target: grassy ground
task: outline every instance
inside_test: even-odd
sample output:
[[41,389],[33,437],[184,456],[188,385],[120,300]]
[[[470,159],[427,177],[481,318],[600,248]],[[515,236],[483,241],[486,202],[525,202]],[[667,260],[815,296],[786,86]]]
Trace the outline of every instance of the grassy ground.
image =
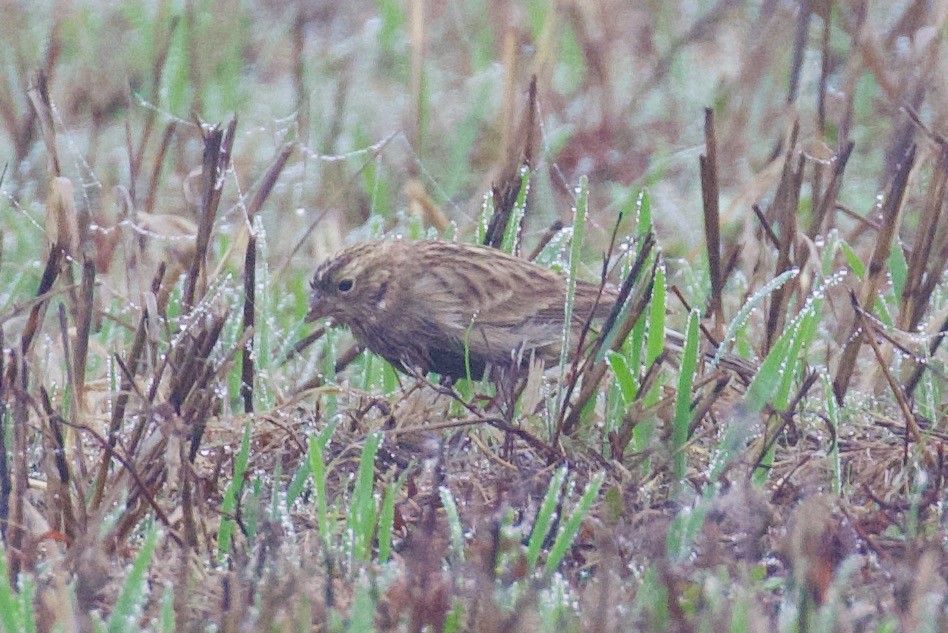
[[[97,3],[81,0],[36,7],[7,2],[0,25],[0,155],[5,166],[0,194],[0,631],[423,631],[939,631],[948,627],[946,496],[948,409],[944,333],[948,324],[948,61],[944,2],[808,2],[440,1]],[[355,346],[345,329],[304,325],[309,278],[317,263],[347,243],[393,233],[495,243],[590,281],[605,276],[630,295],[599,351],[581,362],[531,373],[514,403],[493,385],[406,376]]]

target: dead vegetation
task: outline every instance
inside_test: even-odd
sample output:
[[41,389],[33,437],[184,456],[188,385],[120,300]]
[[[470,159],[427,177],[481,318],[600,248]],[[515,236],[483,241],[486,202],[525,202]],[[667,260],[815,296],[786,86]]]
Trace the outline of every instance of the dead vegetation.
[[[189,2],[180,16],[163,6],[150,18],[148,56],[74,52],[96,34],[71,32],[83,18],[60,6],[49,17],[42,56],[28,47],[36,29],[5,33],[17,62],[0,106],[9,161],[3,185],[0,263],[0,572],[0,630],[207,630],[700,630],[937,631],[947,623],[945,333],[948,329],[948,156],[944,6],[927,3],[762,3],[759,7],[723,0],[650,12],[621,4],[551,3],[529,19],[504,3],[485,2],[486,15],[456,14],[446,2],[339,7],[232,7],[227,17],[204,15]],[[454,384],[397,373],[332,328],[301,329],[313,266],[351,232],[364,239],[385,231],[458,235],[617,285],[623,298],[588,357],[512,385]],[[365,13],[381,20],[369,54],[339,53],[332,32]],[[241,94],[243,64],[253,65],[256,96],[216,126],[201,119],[228,87]],[[468,109],[431,90],[438,70],[464,83]],[[697,107],[680,78],[711,69],[717,82]],[[274,51],[240,19],[261,12],[280,36]],[[101,34],[133,33],[126,16],[102,13]],[[283,97],[296,109],[278,124],[271,108]],[[378,106],[395,86],[405,102]],[[325,95],[312,85],[314,76],[335,82]],[[478,71],[498,89],[478,93]]]

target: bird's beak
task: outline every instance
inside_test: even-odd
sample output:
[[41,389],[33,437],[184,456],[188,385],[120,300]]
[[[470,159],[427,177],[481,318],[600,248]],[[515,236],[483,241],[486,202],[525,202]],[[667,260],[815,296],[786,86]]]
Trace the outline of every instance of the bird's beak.
[[309,305],[309,311],[304,320],[309,323],[316,321],[324,317],[328,316],[327,307],[327,302],[321,298],[318,290],[314,290]]

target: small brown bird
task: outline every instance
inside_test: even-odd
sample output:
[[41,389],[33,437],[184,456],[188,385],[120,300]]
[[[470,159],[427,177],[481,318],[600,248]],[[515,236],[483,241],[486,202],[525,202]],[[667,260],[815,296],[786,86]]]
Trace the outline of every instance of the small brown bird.
[[[563,275],[491,247],[443,241],[413,241],[398,239],[386,239],[353,245],[319,267],[312,282],[312,296],[307,322],[329,316],[349,327],[360,343],[402,369],[430,371],[454,378],[482,376],[487,365],[510,366],[530,357],[531,353],[547,361],[557,361],[561,352],[567,284]],[[599,284],[577,281],[570,334],[573,355],[583,327],[589,318],[605,318],[613,308],[617,297],[613,289],[600,290]]]

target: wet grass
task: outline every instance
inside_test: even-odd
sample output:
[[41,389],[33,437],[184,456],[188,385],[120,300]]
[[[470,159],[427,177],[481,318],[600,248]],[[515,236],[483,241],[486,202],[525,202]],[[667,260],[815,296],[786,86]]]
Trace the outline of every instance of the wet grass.
[[[0,630],[819,631],[938,631],[946,626],[945,458],[948,231],[944,21],[927,3],[752,7],[726,1],[636,8],[624,4],[358,2],[339,6],[185,3],[102,8],[85,2],[33,15],[12,7],[2,29],[5,90],[0,96],[6,169],[2,181],[0,259]],[[625,300],[598,331],[584,333],[590,353],[509,385],[408,376],[355,345],[346,330],[303,324],[311,271],[343,243],[391,234],[489,243],[580,278],[615,285]]]

